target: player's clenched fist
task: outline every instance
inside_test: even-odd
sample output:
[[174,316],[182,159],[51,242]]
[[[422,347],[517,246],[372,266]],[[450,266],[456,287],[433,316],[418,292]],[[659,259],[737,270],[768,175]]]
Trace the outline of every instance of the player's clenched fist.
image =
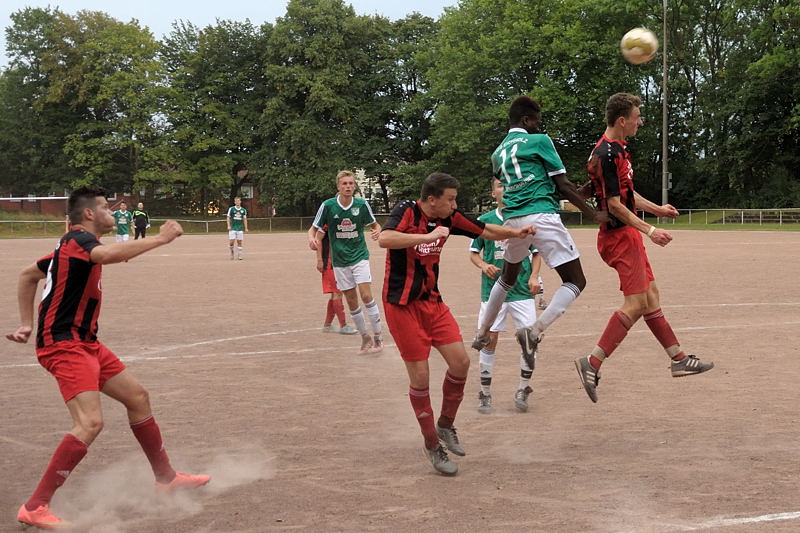
[[667,245],[673,239],[670,233],[663,229],[655,228],[651,236],[650,237],[652,241],[662,247]]
[[519,234],[516,236],[519,238],[524,238],[530,235],[534,235],[536,233],[536,229],[535,227],[531,225],[527,225],[520,228],[519,229]]
[[168,242],[170,242],[183,234],[183,230],[181,226],[177,221],[173,220],[167,220],[160,228],[160,236],[164,237]]
[[449,228],[444,226],[437,226],[435,229],[427,234],[428,238],[427,242],[434,242],[441,238],[445,238],[449,236]]

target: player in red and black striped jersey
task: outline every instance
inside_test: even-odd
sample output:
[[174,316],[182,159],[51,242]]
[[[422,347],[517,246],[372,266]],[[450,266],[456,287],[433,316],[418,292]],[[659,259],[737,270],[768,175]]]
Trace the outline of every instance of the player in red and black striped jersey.
[[71,228],[61,239],[54,251],[22,271],[17,289],[21,324],[16,331],[5,336],[12,341],[26,344],[32,333],[34,298],[39,281],[46,279],[39,310],[36,352],[40,364],[55,377],[72,419],[73,427],[58,446],[33,494],[19,510],[18,519],[21,523],[45,529],[67,529],[69,524],[48,510],[53,495],[85,455],[103,427],[100,391],[125,405],[132,430],[147,456],[156,478],[156,488],[162,492],[208,484],[209,477],[184,474],[174,471],[164,448],[160,431],[153,417],[147,392],[110,350],[97,340],[97,321],[101,305],[101,265],[126,261],[156,247],[169,243],[182,234],[182,229],[176,221],[166,221],[156,238],[101,245],[98,237],[114,229],[114,219],[103,190],[83,187],[73,192],[67,202]]
[[[313,224],[309,229],[307,234],[310,248],[316,252],[317,260],[317,270],[322,274],[322,290],[324,294],[331,294],[327,302],[326,314],[322,329],[323,333],[338,333],[344,335],[354,335],[359,332],[347,324],[344,310],[343,295],[336,283],[331,260],[330,249],[330,241],[327,237],[327,224],[322,228],[325,233],[321,240],[322,245],[318,247],[316,237],[318,230]],[[338,329],[332,324],[334,316],[338,319],[340,325]]]
[[[457,474],[457,465],[451,462],[440,441],[455,455],[466,455],[452,424],[462,399],[470,362],[465,350],[459,328],[449,309],[444,303],[438,287],[439,261],[442,248],[451,234],[495,240],[526,237],[536,232],[532,225],[514,229],[482,222],[459,211],[456,202],[458,181],[446,173],[433,173],[424,180],[419,201],[401,201],[392,211],[380,234],[379,245],[388,249],[383,294],[387,324],[406,366],[410,382],[409,397],[424,438],[426,452],[435,469],[445,475]],[[443,399],[440,418],[434,423],[429,393],[429,356],[431,347],[435,347],[443,357],[448,367],[443,384]]]
[[671,371],[673,378],[701,373],[713,368],[713,363],[703,363],[696,356],[685,354],[660,307],[659,293],[643,243],[642,234],[646,234],[656,245],[665,246],[673,239],[668,232],[645,222],[636,215],[638,208],[660,217],[676,218],[679,212],[671,205],[658,205],[644,198],[634,190],[632,165],[626,143],[627,137],[634,137],[642,124],[639,97],[625,93],[617,93],[609,98],[606,105],[607,128],[601,140],[596,144],[588,164],[589,174],[598,207],[609,212],[609,221],[601,225],[597,241],[598,251],[605,262],[617,271],[624,300],[622,307],[612,315],[599,341],[590,354],[574,361],[585,390],[592,401],[596,402],[600,366],[624,339],[632,325],[642,316],[649,328],[671,359]]

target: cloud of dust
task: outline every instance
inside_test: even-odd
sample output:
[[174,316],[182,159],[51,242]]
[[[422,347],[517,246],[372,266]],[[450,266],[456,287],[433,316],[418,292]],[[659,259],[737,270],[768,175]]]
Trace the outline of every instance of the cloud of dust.
[[[101,471],[91,474],[80,490],[68,490],[69,483],[57,493],[53,508],[59,515],[75,524],[77,530],[92,533],[121,533],[138,530],[136,523],[140,520],[151,520],[162,517],[172,521],[200,513],[203,509],[203,501],[236,487],[260,480],[271,478],[274,474],[274,456],[270,456],[264,448],[253,446],[248,448],[221,450],[214,454],[206,466],[201,465],[183,470],[192,473],[201,473],[211,475],[211,481],[206,487],[172,494],[160,494],[155,491],[152,472],[144,455],[140,453],[128,457]],[[180,461],[173,461],[173,466],[183,469]],[[80,467],[76,473],[80,478]]]

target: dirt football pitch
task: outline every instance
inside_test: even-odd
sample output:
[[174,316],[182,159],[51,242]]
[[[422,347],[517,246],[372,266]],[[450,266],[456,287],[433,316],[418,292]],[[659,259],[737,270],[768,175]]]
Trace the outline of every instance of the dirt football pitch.
[[[105,428],[54,500],[52,509],[87,532],[259,532],[263,531],[520,532],[800,532],[800,288],[800,232],[727,232],[678,230],[667,248],[647,244],[665,312],[685,350],[717,365],[710,373],[671,379],[666,355],[641,320],[604,366],[597,404],[591,403],[580,385],[572,360],[589,352],[622,298],[615,273],[601,262],[595,248],[596,230],[573,229],[588,281],[586,291],[548,331],[540,347],[529,413],[516,412],[512,398],[518,383],[518,350],[511,329],[500,337],[493,389],[495,411],[488,416],[477,413],[478,355],[469,349],[472,365],[456,426],[467,453],[453,479],[436,474],[422,452],[422,439],[407,396],[408,378],[389,332],[383,354],[358,356],[359,337],[321,333],[326,299],[304,234],[248,234],[243,261],[229,261],[226,235],[185,236],[132,261],[104,267],[100,338],[147,388],[173,464],[179,470],[213,475],[210,485],[189,494],[156,496],[148,463],[128,427],[123,406],[104,397]],[[71,425],[53,378],[36,363],[33,346],[3,341],[0,375],[3,408],[0,429],[0,531],[17,531],[16,512],[35,486],[56,445]],[[442,256],[440,287],[468,342],[474,333],[479,305],[479,271],[468,261],[468,239],[451,236]],[[3,334],[18,327],[16,288],[18,271],[53,249],[55,239],[0,240]],[[445,366],[435,350],[431,357],[431,396],[438,416]],[[374,294],[380,299],[386,253],[370,241]],[[560,281],[548,268],[543,275],[548,300]]]

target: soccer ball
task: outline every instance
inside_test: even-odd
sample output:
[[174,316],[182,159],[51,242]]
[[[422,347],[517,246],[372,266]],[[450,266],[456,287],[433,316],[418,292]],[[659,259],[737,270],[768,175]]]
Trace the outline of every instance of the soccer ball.
[[625,59],[632,64],[642,64],[651,60],[657,52],[659,47],[659,43],[657,38],[654,33],[646,28],[640,27],[631,30],[624,35],[620,43],[621,52]]

